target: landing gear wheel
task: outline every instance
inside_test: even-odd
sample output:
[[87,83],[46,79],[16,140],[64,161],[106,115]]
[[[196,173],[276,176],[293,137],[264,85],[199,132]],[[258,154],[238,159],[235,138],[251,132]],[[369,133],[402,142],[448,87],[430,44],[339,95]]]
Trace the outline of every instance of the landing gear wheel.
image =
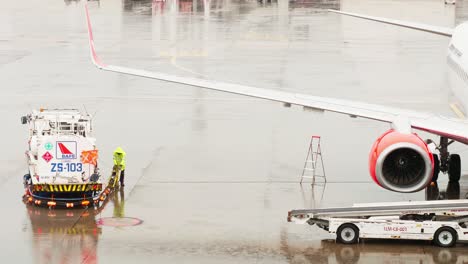
[[443,247],[450,247],[454,246],[457,240],[457,235],[456,231],[449,227],[442,227],[437,230],[437,231],[434,236],[434,241],[438,246]]
[[359,238],[359,229],[353,224],[345,223],[340,226],[337,231],[337,241],[344,244],[356,244]]
[[457,182],[460,180],[461,172],[461,160],[459,155],[457,154],[452,154],[449,156],[448,171],[449,181],[456,182]]
[[437,154],[433,154],[434,164],[434,169],[433,173],[432,182],[437,182],[439,173],[440,173],[440,163],[439,158]]

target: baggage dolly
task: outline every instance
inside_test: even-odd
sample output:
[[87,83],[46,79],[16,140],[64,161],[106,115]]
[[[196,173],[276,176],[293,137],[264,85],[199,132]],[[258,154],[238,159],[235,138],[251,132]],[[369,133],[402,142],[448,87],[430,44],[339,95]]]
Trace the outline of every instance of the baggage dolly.
[[341,243],[348,244],[358,243],[359,239],[367,238],[380,239],[401,239],[433,241],[437,245],[443,247],[453,247],[457,241],[468,241],[468,200],[454,200],[448,201],[402,202],[390,203],[355,204],[351,207],[293,210],[288,212],[288,222],[303,224],[315,225],[331,233],[336,234],[336,240]]

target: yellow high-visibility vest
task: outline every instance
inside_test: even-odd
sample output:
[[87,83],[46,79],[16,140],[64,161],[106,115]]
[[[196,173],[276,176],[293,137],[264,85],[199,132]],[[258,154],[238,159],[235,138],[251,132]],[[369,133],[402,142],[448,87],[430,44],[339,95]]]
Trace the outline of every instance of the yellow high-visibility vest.
[[117,148],[116,148],[113,154],[113,157],[114,165],[121,166],[121,169],[124,170],[125,170],[125,158],[126,154],[124,150],[120,147],[119,147]]

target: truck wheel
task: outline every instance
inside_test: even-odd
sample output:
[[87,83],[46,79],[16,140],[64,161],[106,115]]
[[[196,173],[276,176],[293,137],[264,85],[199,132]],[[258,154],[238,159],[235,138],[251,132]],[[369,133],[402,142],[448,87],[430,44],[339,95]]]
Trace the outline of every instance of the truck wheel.
[[344,244],[356,244],[359,238],[359,230],[354,224],[346,223],[340,226],[337,231],[337,241]]
[[451,154],[449,158],[448,171],[449,181],[452,181],[457,182],[460,180],[461,172],[461,160],[459,155],[457,154]]
[[437,230],[437,231],[434,236],[434,241],[438,246],[443,247],[450,247],[454,246],[457,240],[457,235],[456,231],[449,227],[442,227]]

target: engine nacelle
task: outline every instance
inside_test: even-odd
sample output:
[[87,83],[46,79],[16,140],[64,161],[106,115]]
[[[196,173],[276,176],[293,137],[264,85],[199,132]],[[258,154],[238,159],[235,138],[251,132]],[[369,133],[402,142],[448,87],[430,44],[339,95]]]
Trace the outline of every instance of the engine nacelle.
[[433,155],[429,150],[426,143],[416,134],[403,134],[393,130],[389,130],[376,140],[372,148],[369,157],[369,167],[371,176],[375,182],[383,188],[398,192],[416,192],[426,187],[431,182],[434,168],[434,160]]

